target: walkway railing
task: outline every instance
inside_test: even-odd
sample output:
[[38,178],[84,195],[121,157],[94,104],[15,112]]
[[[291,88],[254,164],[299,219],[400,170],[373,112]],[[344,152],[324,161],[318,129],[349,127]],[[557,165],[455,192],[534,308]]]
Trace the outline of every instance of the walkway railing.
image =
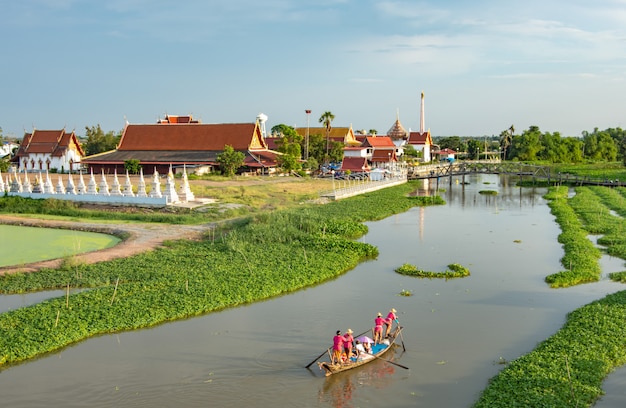
[[384,178],[380,180],[371,180],[367,179],[361,180],[341,180],[333,179],[333,190],[321,194],[321,197],[327,198],[333,200],[337,200],[354,196],[368,192],[375,191],[384,188],[406,183],[408,181],[406,172],[399,172],[396,174],[389,174]]

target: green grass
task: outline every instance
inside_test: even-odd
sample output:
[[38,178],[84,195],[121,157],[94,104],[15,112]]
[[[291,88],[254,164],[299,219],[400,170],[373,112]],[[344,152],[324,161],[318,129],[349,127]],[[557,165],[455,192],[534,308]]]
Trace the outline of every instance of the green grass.
[[425,278],[442,278],[446,279],[466,277],[470,275],[470,271],[466,268],[458,264],[449,264],[446,271],[440,272],[426,271],[410,264],[406,263],[395,269],[396,272],[403,275]]

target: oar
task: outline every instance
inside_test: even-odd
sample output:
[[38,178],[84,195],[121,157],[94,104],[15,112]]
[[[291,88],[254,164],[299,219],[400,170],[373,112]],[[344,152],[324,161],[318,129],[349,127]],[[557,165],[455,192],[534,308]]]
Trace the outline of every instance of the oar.
[[326,350],[317,357],[307,365],[306,364],[305,368],[308,368],[318,360],[331,349],[329,348]]
[[[402,334],[402,328],[403,327],[399,326],[401,328],[398,330],[400,330],[399,332],[401,340],[402,346],[404,351],[406,351],[406,350]],[[399,323],[397,320],[398,324],[398,325],[400,324]]]
[[394,362],[389,360],[387,360],[373,354],[365,352],[367,353],[364,353],[372,356],[376,358],[386,362],[400,367],[408,370],[409,368],[400,364]]
[[[326,350],[317,357],[307,365],[306,364],[305,368],[308,368],[318,360],[326,353],[329,352],[330,348],[329,348]],[[366,331],[354,337],[359,337],[369,332],[369,330]]]

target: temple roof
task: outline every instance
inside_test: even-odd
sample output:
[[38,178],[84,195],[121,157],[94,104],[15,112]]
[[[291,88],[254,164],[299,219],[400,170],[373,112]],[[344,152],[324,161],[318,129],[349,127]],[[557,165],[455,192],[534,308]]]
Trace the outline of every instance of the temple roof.
[[408,138],[409,133],[402,125],[398,117],[392,126],[387,133],[387,136],[391,137],[393,140],[397,140],[406,139]]

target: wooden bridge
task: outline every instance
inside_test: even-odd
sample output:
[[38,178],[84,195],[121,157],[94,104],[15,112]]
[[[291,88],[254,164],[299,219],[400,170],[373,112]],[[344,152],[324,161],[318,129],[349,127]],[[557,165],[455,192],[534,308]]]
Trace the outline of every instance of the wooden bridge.
[[581,185],[595,185],[611,187],[621,186],[625,186],[626,184],[617,180],[613,180],[605,178],[593,178],[586,176],[581,176],[564,173],[554,173],[550,167],[531,165],[518,162],[504,162],[497,160],[486,160],[482,161],[462,161],[451,163],[432,164],[408,168],[407,176],[409,180],[420,179],[426,179],[456,176],[463,176],[473,174],[504,174],[526,178],[547,180],[549,184],[553,183],[558,184]]

